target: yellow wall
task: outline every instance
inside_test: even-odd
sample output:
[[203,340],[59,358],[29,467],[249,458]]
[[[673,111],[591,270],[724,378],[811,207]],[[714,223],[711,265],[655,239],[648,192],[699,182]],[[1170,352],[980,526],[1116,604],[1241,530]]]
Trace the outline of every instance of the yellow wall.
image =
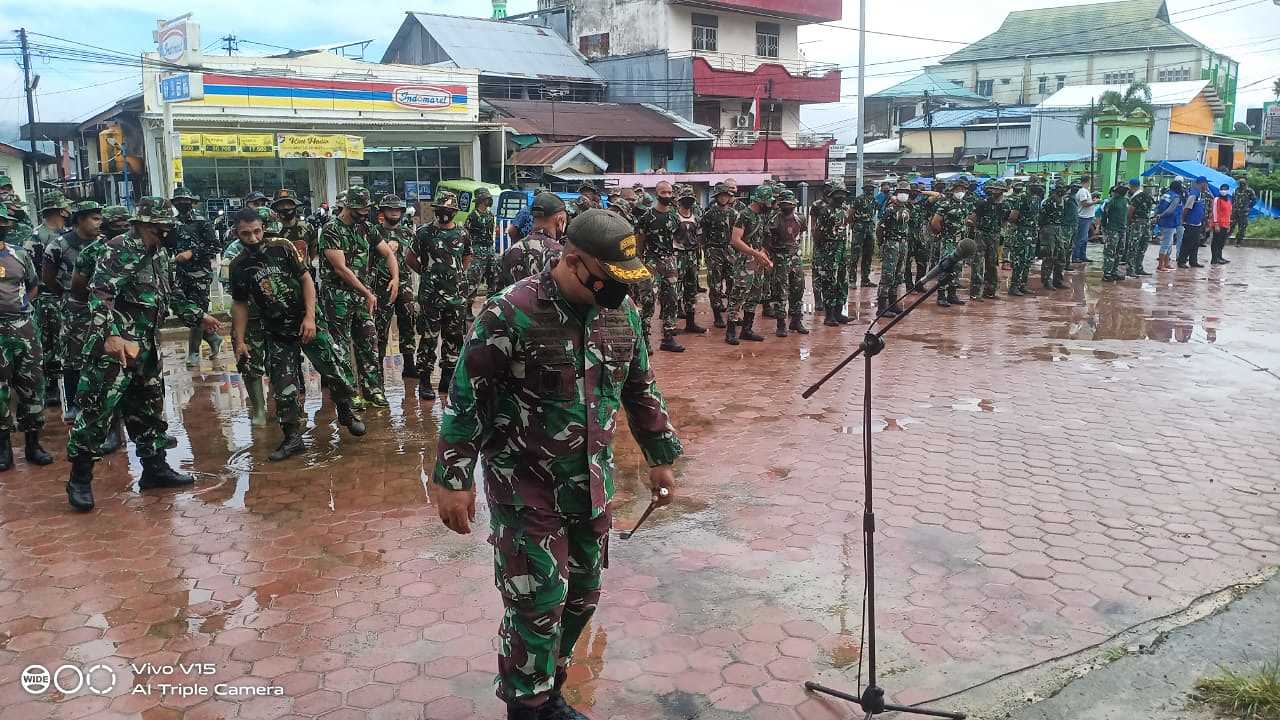
[[1170,125],[1170,132],[1176,132],[1207,135],[1214,133],[1214,120],[1212,109],[1202,95],[1197,97],[1189,103],[1172,109]]
[[[964,145],[964,129],[938,129],[934,128],[933,133],[933,150],[936,158],[950,157],[955,149]],[[907,129],[901,131],[901,144],[906,156],[927,157],[930,149],[928,131],[924,129]]]
[[1217,146],[1211,145],[1206,148],[1203,161],[1205,165],[1211,168],[1217,169],[1219,164],[1219,155]]

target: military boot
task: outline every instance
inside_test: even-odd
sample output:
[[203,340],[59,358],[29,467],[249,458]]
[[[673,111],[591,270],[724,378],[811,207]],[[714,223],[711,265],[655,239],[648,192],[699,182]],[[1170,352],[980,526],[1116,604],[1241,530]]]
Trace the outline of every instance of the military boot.
[[948,300],[946,292],[940,290],[937,294],[936,302],[939,307],[950,307],[951,303]]
[[46,379],[46,383],[45,394],[46,394],[45,407],[55,407],[61,404],[60,391],[60,386],[61,382],[59,377],[55,376]]
[[696,323],[694,313],[690,312],[685,318],[686,323],[683,332],[694,334],[703,334],[707,333],[707,328],[701,326]]
[[76,402],[76,391],[79,377],[66,372],[62,378],[63,408],[62,418],[64,422],[68,424],[73,424],[78,414],[78,406]]
[[437,389],[440,395],[448,394],[452,386],[454,371],[454,367],[441,367],[441,375]]
[[143,472],[139,482],[139,489],[144,490],[155,488],[167,488],[188,486],[194,484],[194,476],[178,472],[167,463],[164,452],[160,451],[154,455],[141,459],[143,467]]
[[223,341],[223,336],[216,333],[207,333],[206,338],[210,346],[211,369],[217,372],[222,372],[226,370],[226,366],[224,361],[220,354]]
[[841,324],[840,319],[841,315],[836,306],[832,305],[827,308],[824,314],[823,326],[838,326]]
[[755,333],[753,328],[755,316],[754,312],[749,313],[745,313],[743,323],[740,329],[739,334],[740,339],[755,342],[762,342],[765,338]]
[[841,324],[847,324],[853,321],[853,318],[845,313],[845,305],[841,304],[834,304],[832,308],[836,316],[837,321]]
[[722,310],[713,309],[713,323],[715,328],[725,328],[726,324],[724,318],[724,314]]
[[680,345],[675,339],[675,333],[664,331],[663,339],[659,349],[664,351],[671,352],[681,353],[685,351],[684,346]]
[[94,461],[90,458],[71,458],[72,469],[66,487],[69,503],[75,510],[83,512],[91,511],[94,507],[94,499],[91,486],[93,475]]
[[557,670],[554,687],[549,697],[545,703],[537,708],[539,720],[589,720],[589,718],[567,703],[562,694],[562,689],[567,679],[567,672],[563,670]]
[[417,395],[420,400],[434,400],[438,397],[433,389],[429,375],[419,379],[417,390]]
[[[356,413],[353,407],[351,400],[347,399],[337,403],[337,417],[339,424],[347,428],[349,432],[352,436],[359,437],[365,435],[367,431],[366,426]],[[421,386],[418,394],[421,396]],[[430,385],[426,387],[430,392]]]
[[122,420],[118,415],[112,419],[112,423],[107,433],[99,450],[101,455],[109,455],[118,451],[124,446],[125,440],[125,434]]
[[507,704],[507,720],[542,720],[540,715],[541,707],[532,707],[522,706],[515,704]]
[[377,407],[389,407],[390,403],[386,400],[385,395],[381,390],[372,390],[366,394],[365,400],[370,405]]
[[740,343],[738,338],[737,325],[734,321],[728,321],[726,325],[725,342],[731,345],[739,345]]
[[405,356],[406,358],[404,367],[401,374],[402,378],[419,378],[420,375],[415,363],[411,360],[407,359],[409,356]]
[[199,349],[203,334],[202,329],[198,327],[189,329],[188,340],[188,351],[185,364],[188,369],[193,369],[199,367],[200,361]]
[[775,335],[778,337],[788,337],[787,322],[785,315],[780,313],[775,317],[776,327]]
[[793,331],[799,334],[810,334],[809,329],[803,324],[801,316],[795,316],[791,317],[789,325],[789,330]]
[[275,451],[270,454],[268,459],[273,462],[282,461],[304,450],[303,436],[300,427],[296,424],[287,424],[282,427],[284,435],[282,441]]
[[6,471],[11,469],[14,465],[14,458],[12,450],[10,432],[6,431],[0,431],[0,471]]
[[968,303],[958,296],[957,290],[953,288],[948,293],[948,302],[952,305],[957,305],[962,306]]
[[41,447],[39,440],[39,430],[31,430],[25,432],[25,452],[26,460],[29,464],[42,465],[48,465],[52,463],[53,459],[48,452]]
[[265,427],[267,423],[267,412],[262,377],[245,377],[244,382],[249,405],[251,425],[255,427]]

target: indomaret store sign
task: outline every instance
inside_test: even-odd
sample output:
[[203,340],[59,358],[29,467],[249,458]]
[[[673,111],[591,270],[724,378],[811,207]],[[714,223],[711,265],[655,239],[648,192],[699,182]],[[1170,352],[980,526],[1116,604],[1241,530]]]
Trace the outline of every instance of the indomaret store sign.
[[372,112],[411,112],[468,113],[471,100],[469,88],[461,84],[425,84],[376,81],[272,76],[241,75],[207,72],[203,74],[204,98],[185,103],[184,110],[194,107],[278,108]]

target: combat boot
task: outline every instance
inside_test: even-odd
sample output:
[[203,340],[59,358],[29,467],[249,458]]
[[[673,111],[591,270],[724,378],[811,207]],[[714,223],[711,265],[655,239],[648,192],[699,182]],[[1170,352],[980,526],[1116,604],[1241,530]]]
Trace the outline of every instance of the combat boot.
[[800,316],[793,316],[790,321],[789,326],[789,330],[793,331],[799,334],[810,334],[809,329],[804,325]]
[[303,436],[300,427],[296,424],[287,424],[282,427],[284,435],[282,441],[275,451],[270,454],[268,459],[273,462],[282,461],[304,450]]
[[950,303],[945,292],[939,291],[937,295],[936,302],[939,307],[950,307]]
[[725,328],[726,324],[724,318],[724,314],[722,310],[713,309],[713,323],[715,328]]
[[663,339],[659,349],[664,351],[671,352],[681,353],[685,351],[684,346],[680,345],[675,339],[675,332],[664,331]]
[[567,703],[562,694],[562,689],[567,679],[567,672],[559,669],[556,674],[554,687],[549,697],[545,703],[537,708],[539,720],[589,720],[589,718]]
[[389,402],[387,401],[383,392],[378,390],[375,390],[368,393],[366,397],[366,402],[375,407],[389,407]]
[[69,503],[75,510],[83,512],[91,511],[94,507],[94,499],[91,486],[93,475],[94,460],[90,458],[71,458],[72,469],[66,487]]
[[210,347],[211,365],[211,369],[217,372],[222,372],[226,370],[226,366],[223,359],[220,355],[220,351],[223,341],[223,336],[215,333],[209,333],[208,340]]
[[823,325],[826,326],[838,326],[841,324],[840,319],[840,314],[834,305],[829,307],[825,310]]
[[201,328],[197,327],[189,329],[188,344],[188,351],[185,364],[188,369],[198,368],[200,363],[199,349],[202,338],[203,332]]
[[765,338],[755,333],[753,328],[755,316],[754,312],[744,314],[744,320],[739,332],[739,339],[756,342],[762,342]]
[[113,418],[112,423],[98,452],[102,455],[110,455],[120,450],[123,446],[125,442],[123,423],[122,419],[118,416]]
[[530,707],[513,704],[507,704],[507,720],[542,720],[540,715],[541,707]]
[[685,316],[686,323],[683,332],[693,334],[703,334],[707,333],[707,328],[698,325],[695,320],[695,316],[692,312]]
[[454,367],[442,367],[440,379],[437,389],[440,395],[448,394],[451,388],[453,380]]
[[[339,424],[347,428],[349,432],[352,436],[359,437],[365,435],[367,431],[366,426],[356,413],[350,399],[337,402],[337,417]],[[421,385],[418,393],[421,397]],[[430,386],[427,384],[427,390],[430,391]]]
[[188,486],[194,484],[194,476],[178,472],[167,463],[164,452],[160,451],[151,456],[142,458],[143,472],[139,482],[139,489],[144,490],[155,488],[168,488]]
[[53,459],[47,451],[41,447],[39,440],[39,430],[30,430],[25,432],[25,454],[26,460],[29,464],[40,465],[48,465],[52,463]]
[[778,337],[788,337],[787,321],[784,315],[778,314],[775,319],[776,321],[776,330],[775,335]]
[[249,405],[251,425],[255,427],[265,427],[267,423],[266,405],[262,377],[245,377],[244,382]]
[[730,345],[739,345],[740,343],[737,331],[737,324],[732,321],[728,321],[726,325],[725,342]]
[[948,293],[948,302],[952,305],[962,306],[968,303],[961,299],[958,295],[957,290],[953,288]]
[[417,395],[420,400],[434,400],[438,397],[432,387],[429,376],[419,379],[419,383],[417,389]]
[[10,433],[7,431],[0,431],[0,471],[6,471],[11,469],[14,465],[14,458],[12,450]]
[[845,313],[845,309],[846,305],[842,304],[837,304],[832,306],[834,312],[837,320],[841,324],[847,324],[852,322],[855,319]]

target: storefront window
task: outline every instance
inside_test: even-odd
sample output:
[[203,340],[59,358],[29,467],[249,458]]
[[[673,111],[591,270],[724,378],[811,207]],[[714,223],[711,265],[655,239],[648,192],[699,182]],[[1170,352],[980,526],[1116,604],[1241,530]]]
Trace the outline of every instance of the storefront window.
[[280,187],[289,187],[305,197],[309,190],[309,176],[305,159],[257,158],[183,158],[184,184],[203,199],[241,198],[253,190],[270,196]]
[[421,183],[430,183],[430,189],[434,189],[442,179],[456,179],[462,176],[460,147],[456,146],[429,147],[366,148],[364,161],[348,161],[348,182],[354,185],[356,180],[363,182],[375,196],[390,192],[405,197],[407,183],[418,183],[421,191]]

